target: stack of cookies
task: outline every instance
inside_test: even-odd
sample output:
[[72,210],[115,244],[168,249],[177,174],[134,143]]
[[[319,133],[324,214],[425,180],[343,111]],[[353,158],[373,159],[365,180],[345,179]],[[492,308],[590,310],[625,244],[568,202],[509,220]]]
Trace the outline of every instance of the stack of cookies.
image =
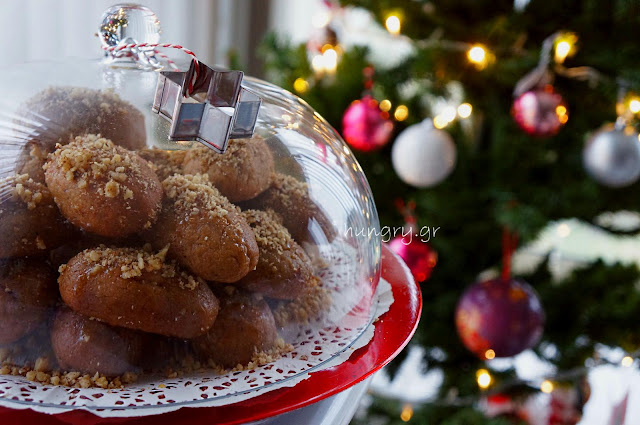
[[[201,363],[229,369],[255,363],[257,357],[270,359],[286,345],[277,332],[280,325],[271,309],[286,309],[287,303],[299,307],[308,296],[316,307],[321,284],[303,247],[313,241],[307,228],[310,222],[324,230],[324,240],[332,241],[336,232],[321,208],[310,199],[306,184],[292,177],[275,172],[273,155],[262,137],[231,140],[228,151],[220,155],[199,144],[188,151],[168,151],[146,148],[142,113],[112,93],[66,87],[48,89],[26,103],[24,116],[36,112],[54,124],[51,134],[28,140],[13,175],[0,181],[0,347],[20,346],[37,332],[48,334],[53,359],[42,372],[52,382],[77,386],[76,379],[58,380],[59,371],[113,377],[169,364],[181,356],[192,357]],[[18,372],[29,372],[29,367],[18,367]],[[0,371],[17,371],[5,365]]]

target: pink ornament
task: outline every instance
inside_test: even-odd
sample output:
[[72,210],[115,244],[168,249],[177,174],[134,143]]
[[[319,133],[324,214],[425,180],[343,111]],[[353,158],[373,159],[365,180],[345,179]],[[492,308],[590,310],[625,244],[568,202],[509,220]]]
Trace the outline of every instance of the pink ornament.
[[[472,352],[482,359],[489,357],[511,357],[535,345],[541,337],[543,332],[544,314],[539,298],[531,286],[520,280],[511,278],[506,280],[498,278],[491,280],[478,282],[469,287],[462,296],[456,309],[455,320],[458,333],[464,345]],[[488,356],[489,349],[493,352]]]
[[389,242],[389,247],[404,260],[411,271],[414,278],[417,282],[421,282],[425,281],[430,277],[431,273],[437,262],[437,253],[431,248],[429,244],[420,240],[418,236],[410,234],[404,237],[402,236],[397,236]]
[[389,119],[387,113],[381,111],[376,100],[367,95],[360,100],[353,101],[345,112],[343,117],[342,126],[342,134],[345,139],[354,149],[367,152],[379,149],[385,145],[390,139],[391,134],[393,130],[393,124]]
[[544,90],[540,89],[525,92],[514,100],[512,110],[512,114],[517,124],[528,134],[539,137],[546,137],[555,135],[568,120],[568,111],[561,95],[553,91],[552,86],[547,86]]

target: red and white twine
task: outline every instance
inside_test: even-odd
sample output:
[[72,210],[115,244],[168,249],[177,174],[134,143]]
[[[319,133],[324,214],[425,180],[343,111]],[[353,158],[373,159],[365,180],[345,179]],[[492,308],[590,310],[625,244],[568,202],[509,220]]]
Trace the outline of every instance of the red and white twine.
[[194,63],[194,74],[188,84],[188,92],[189,94],[193,93],[195,83],[200,73],[200,64],[194,52],[180,45],[168,43],[131,43],[115,46],[103,46],[103,50],[126,56],[132,56],[132,49],[139,48],[153,48],[154,53],[165,60],[171,68],[179,72],[179,69],[175,62],[166,55],[161,53],[156,49],[160,48],[168,48],[180,50],[190,56],[191,56]]

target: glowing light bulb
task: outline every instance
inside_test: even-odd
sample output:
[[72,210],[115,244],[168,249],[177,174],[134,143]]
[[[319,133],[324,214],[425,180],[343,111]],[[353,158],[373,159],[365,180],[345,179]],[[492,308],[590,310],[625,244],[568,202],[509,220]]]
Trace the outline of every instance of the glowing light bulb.
[[387,30],[388,31],[392,34],[397,35],[400,33],[401,28],[401,24],[400,20],[398,16],[393,14],[388,16],[385,22],[385,26]]
[[480,70],[485,67],[487,63],[487,51],[483,46],[479,45],[473,45],[467,53],[468,60],[472,63],[476,65]]
[[476,374],[477,381],[478,385],[481,389],[485,389],[489,387],[491,385],[492,379],[491,375],[489,373],[486,369],[479,369]]
[[544,380],[541,384],[540,389],[543,393],[549,394],[550,393],[554,390],[554,386],[552,382],[548,380]]
[[316,73],[319,73],[324,72],[325,68],[325,60],[323,55],[315,55],[312,60],[311,65],[313,69]]
[[387,99],[385,99],[380,102],[379,106],[382,111],[387,112],[391,109],[392,105],[390,101]]
[[566,41],[562,41],[557,44],[555,53],[556,61],[559,62],[563,62],[566,58],[571,50],[571,45]]
[[495,357],[495,351],[491,349],[488,349],[485,353],[485,359],[490,360],[494,359]]
[[575,49],[575,44],[577,41],[577,35],[573,33],[565,33],[560,35],[556,41],[554,55],[554,60],[558,63],[563,63],[566,58],[574,53]]
[[464,103],[460,105],[459,105],[457,109],[458,116],[463,119],[465,119],[471,116],[472,110],[472,105],[468,103]]
[[293,86],[294,90],[299,93],[303,94],[307,92],[309,88],[309,84],[305,79],[301,78],[298,78],[294,81]]
[[448,124],[449,122],[441,115],[437,115],[437,116],[433,118],[433,124],[436,129],[441,129],[445,128]]
[[[558,105],[555,110],[556,115],[559,117],[561,117],[567,114],[567,108],[563,105]],[[638,105],[640,109],[640,101]]]
[[335,72],[337,65],[338,56],[336,50],[329,48],[324,51],[322,55],[324,62],[324,67],[327,71],[331,72]]
[[413,410],[411,405],[407,403],[403,407],[400,417],[403,422],[407,422],[412,418],[413,414]]
[[634,360],[633,358],[629,356],[626,356],[622,359],[621,364],[624,367],[631,367],[633,364]]
[[408,108],[404,105],[399,105],[396,109],[394,113],[394,118],[398,121],[403,121],[407,118],[409,113]]
[[457,112],[456,108],[452,106],[448,106],[443,109],[443,110],[441,114],[445,120],[449,123],[450,123],[456,118]]
[[640,112],[640,99],[635,98],[630,101],[629,106],[630,111],[635,114],[636,113]]

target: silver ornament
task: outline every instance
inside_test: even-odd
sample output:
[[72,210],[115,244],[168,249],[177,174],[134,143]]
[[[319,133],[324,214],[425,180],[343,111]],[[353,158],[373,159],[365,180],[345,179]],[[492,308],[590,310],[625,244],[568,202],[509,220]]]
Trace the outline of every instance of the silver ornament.
[[404,130],[395,140],[391,153],[393,168],[401,179],[406,183],[415,187],[424,188],[433,186],[444,180],[454,169],[457,155],[455,143],[449,134],[445,131],[434,128],[430,120],[426,120],[421,123],[413,125]]
[[603,185],[614,188],[624,187],[632,184],[640,178],[640,143],[638,139],[638,134],[630,129],[617,129],[609,125],[597,131],[587,142],[583,151],[583,162],[585,170],[594,180]]
[[158,43],[160,39],[160,23],[155,13],[145,6],[133,4],[119,4],[111,7],[106,10],[103,15],[100,27],[100,40],[104,47],[116,47],[124,44],[137,43]]

